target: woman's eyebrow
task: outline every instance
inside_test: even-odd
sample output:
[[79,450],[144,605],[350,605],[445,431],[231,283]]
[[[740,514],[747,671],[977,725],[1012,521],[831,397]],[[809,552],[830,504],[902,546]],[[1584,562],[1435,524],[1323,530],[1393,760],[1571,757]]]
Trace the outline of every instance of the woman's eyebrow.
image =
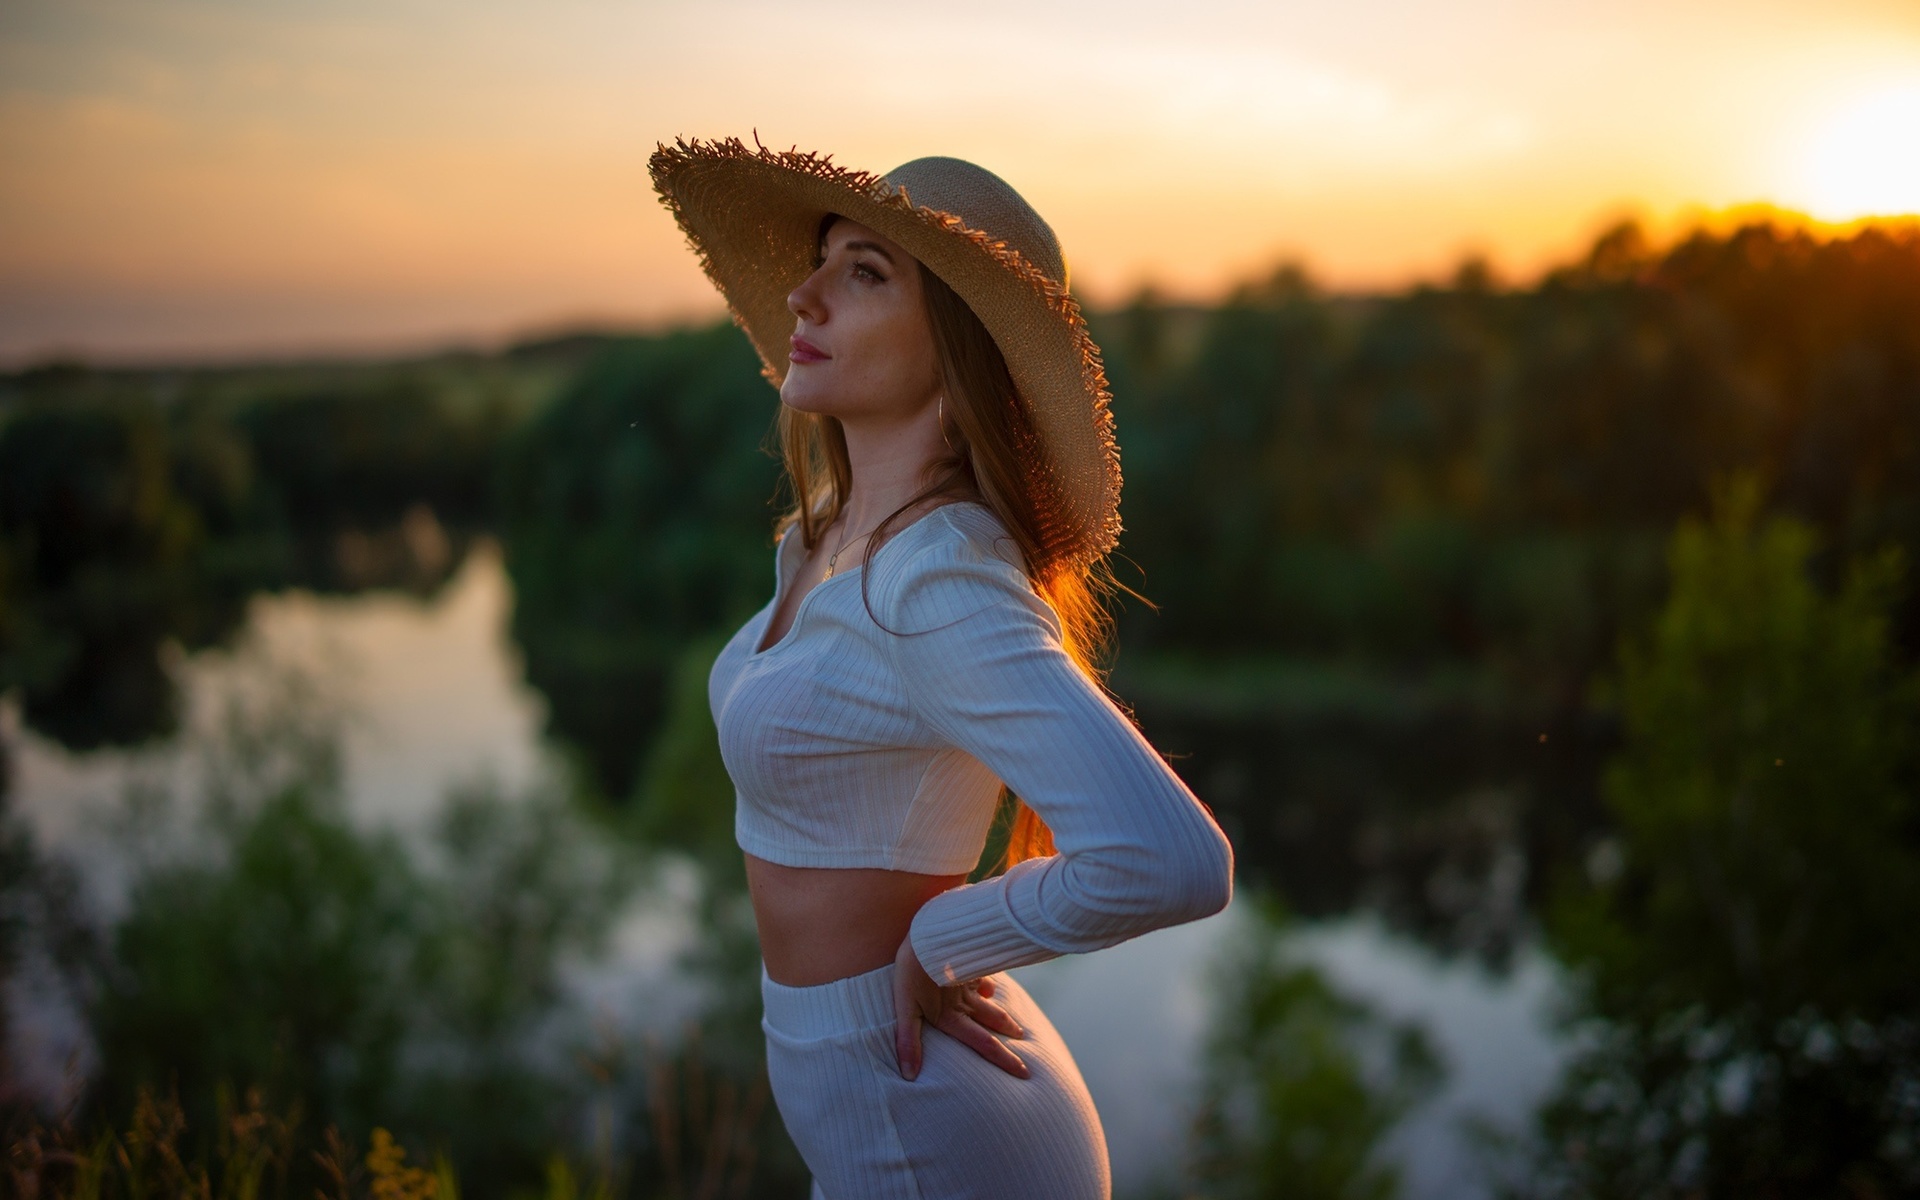
[[876,243],[865,241],[850,241],[844,244],[844,249],[855,250],[867,250],[878,254],[890,264],[894,264],[894,260],[891,254],[883,247]]

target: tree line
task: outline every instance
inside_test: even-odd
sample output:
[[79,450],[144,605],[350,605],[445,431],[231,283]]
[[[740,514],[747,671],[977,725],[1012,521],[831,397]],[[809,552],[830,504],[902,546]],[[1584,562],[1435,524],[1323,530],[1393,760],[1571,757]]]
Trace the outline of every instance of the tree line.
[[[1820,534],[1827,581],[1852,554],[1920,544],[1920,230],[1887,224],[1828,239],[1786,224],[1759,222],[1657,248],[1632,224],[1607,232],[1578,260],[1525,287],[1501,287],[1471,264],[1449,283],[1360,298],[1329,293],[1288,267],[1208,308],[1167,304],[1148,293],[1093,320],[1112,380],[1126,479],[1121,577],[1155,603],[1121,613],[1122,662],[1319,661],[1415,680],[1468,664],[1513,697],[1570,707],[1665,584],[1661,547],[1677,519],[1704,510],[1711,481],[1736,468],[1758,472],[1773,510],[1803,518]],[[248,593],[287,586],[433,585],[446,571],[422,571],[415,537],[376,553],[345,554],[342,531],[393,533],[421,505],[454,534],[486,530],[502,537],[517,599],[514,632],[559,733],[616,797],[631,789],[662,716],[677,656],[764,602],[777,466],[765,449],[776,403],[742,337],[726,325],[627,338],[560,340],[502,354],[373,367],[155,373],[46,368],[0,381],[0,689],[19,689],[29,724],[75,748],[134,741],[170,729],[169,691],[156,648],[169,640],[191,649],[231,635]],[[1910,591],[1895,602],[1895,643],[1909,654],[1920,636],[1920,605]]]

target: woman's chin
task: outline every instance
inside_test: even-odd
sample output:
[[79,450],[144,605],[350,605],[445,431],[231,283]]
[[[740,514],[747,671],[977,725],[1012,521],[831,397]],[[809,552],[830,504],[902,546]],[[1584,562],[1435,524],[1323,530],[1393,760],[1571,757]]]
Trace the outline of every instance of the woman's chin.
[[802,368],[797,365],[789,373],[780,390],[780,398],[784,405],[797,411],[824,416],[838,415],[831,397],[822,389],[797,380],[795,376]]

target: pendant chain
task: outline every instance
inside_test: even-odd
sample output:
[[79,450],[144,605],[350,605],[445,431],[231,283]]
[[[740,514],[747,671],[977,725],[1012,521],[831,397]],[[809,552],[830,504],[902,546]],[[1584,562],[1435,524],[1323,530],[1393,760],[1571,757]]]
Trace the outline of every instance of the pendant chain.
[[829,556],[827,569],[821,580],[833,577],[839,555],[847,549],[853,542],[871,536],[877,525],[864,534],[848,538]]

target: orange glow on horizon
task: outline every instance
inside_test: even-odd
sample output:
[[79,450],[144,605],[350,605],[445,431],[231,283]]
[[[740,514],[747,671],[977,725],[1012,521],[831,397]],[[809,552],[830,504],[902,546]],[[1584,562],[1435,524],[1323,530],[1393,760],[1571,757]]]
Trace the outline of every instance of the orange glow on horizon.
[[[1108,0],[1099,10],[984,0],[977,22],[858,0],[824,0],[802,12],[745,0],[520,5],[504,0],[349,1],[263,10],[239,0],[14,0],[0,15],[0,365],[61,352],[122,359],[377,349],[505,338],[528,328],[711,318],[720,306],[645,180],[647,152],[672,136],[759,136],[879,171],[928,152],[973,158],[1017,186],[1057,228],[1086,303],[1109,306],[1150,284],[1169,296],[1202,301],[1292,260],[1330,289],[1379,289],[1444,278],[1470,256],[1516,282],[1576,255],[1621,212],[1640,213],[1655,231],[1753,199],[1847,220],[1910,184],[1857,146],[1900,134],[1904,100],[1873,108],[1861,80],[1920,80],[1920,12],[1907,0],[1842,0],[1796,12],[1722,0],[1517,11],[1498,0],[1359,0],[1337,9],[1281,10],[1249,0],[1193,0],[1176,14],[1149,0]],[[1821,113],[1839,113],[1795,143],[1807,151],[1786,169],[1781,146]],[[850,35],[805,55],[827,25]]]

